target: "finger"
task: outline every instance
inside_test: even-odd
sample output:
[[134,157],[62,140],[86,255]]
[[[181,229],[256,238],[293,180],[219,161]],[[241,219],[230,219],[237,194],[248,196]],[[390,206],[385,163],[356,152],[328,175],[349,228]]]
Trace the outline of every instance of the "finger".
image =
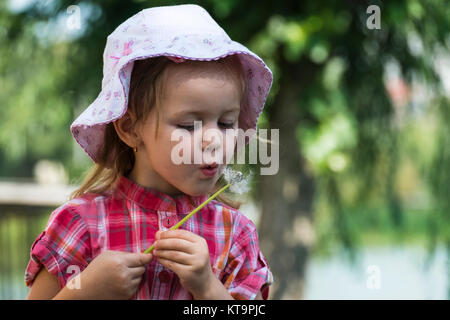
[[186,266],[182,264],[180,264],[174,261],[162,258],[158,258],[158,261],[164,266],[172,271],[178,275],[186,268]]
[[146,269],[144,266],[139,266],[141,267],[133,267],[129,269],[130,274],[132,278],[135,278],[140,277],[145,273]]
[[131,287],[134,289],[134,293],[136,292],[139,287],[140,284],[142,280],[139,278],[134,278],[136,279],[132,279],[130,282]]
[[196,242],[200,237],[197,235],[189,231],[181,229],[177,229],[175,230],[169,230],[161,232],[162,231],[158,231],[156,236],[158,240],[161,239],[175,238],[179,238],[184,239],[191,242]]
[[155,249],[160,250],[175,250],[185,252],[191,254],[195,253],[195,248],[193,247],[193,243],[187,240],[180,238],[167,238],[165,239],[161,239],[156,241],[155,244]]
[[173,250],[155,250],[154,255],[158,258],[158,262],[161,259],[170,260],[179,264],[185,265],[189,265],[192,260],[192,255],[186,253],[181,251]]
[[136,267],[143,266],[151,262],[153,256],[152,254],[138,253],[130,253],[128,257],[127,264],[128,267]]

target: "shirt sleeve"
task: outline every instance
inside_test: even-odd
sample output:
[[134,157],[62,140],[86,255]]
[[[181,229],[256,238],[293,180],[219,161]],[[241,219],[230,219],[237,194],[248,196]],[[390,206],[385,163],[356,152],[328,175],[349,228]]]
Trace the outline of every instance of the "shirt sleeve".
[[76,275],[75,273],[83,271],[87,267],[90,254],[89,237],[89,232],[83,220],[75,210],[73,206],[68,205],[64,205],[53,211],[45,229],[36,239],[31,246],[30,259],[25,271],[25,280],[26,286],[31,287],[32,283],[42,267],[45,267],[49,273],[57,277],[60,287],[63,288],[66,284],[70,277]]
[[234,242],[230,250],[227,264],[224,270],[226,275],[224,281],[225,286],[232,297],[238,300],[251,300],[255,299],[258,292],[261,291],[264,300],[268,299],[269,287],[273,282],[273,276],[266,260],[259,248],[256,228],[250,221],[250,225],[254,228],[248,228],[240,234]]

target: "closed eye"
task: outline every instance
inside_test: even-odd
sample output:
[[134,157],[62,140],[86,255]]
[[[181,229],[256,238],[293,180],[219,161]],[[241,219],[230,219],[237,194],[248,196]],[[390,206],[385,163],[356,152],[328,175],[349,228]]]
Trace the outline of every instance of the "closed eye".
[[227,128],[232,128],[234,127],[234,123],[219,123],[222,127]]
[[[184,125],[186,126],[181,125],[177,125],[178,128],[185,129],[189,131],[195,130],[194,129],[194,125]],[[219,125],[224,128],[233,128],[235,123],[221,123],[220,121]]]
[[177,125],[178,128],[185,129],[189,131],[193,130],[194,128],[193,124],[192,126],[187,126]]

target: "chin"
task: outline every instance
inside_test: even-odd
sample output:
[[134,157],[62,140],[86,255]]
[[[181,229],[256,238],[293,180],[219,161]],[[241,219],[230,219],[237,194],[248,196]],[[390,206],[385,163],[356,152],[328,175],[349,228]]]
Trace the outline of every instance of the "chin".
[[215,184],[207,183],[209,184],[203,184],[199,185],[195,188],[190,188],[184,193],[192,196],[199,196],[204,195],[210,193],[213,189]]

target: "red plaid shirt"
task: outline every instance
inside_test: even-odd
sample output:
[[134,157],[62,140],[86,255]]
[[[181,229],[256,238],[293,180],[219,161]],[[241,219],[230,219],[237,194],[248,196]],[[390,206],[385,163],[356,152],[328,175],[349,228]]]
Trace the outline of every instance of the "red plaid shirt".
[[[132,252],[142,252],[154,242],[157,230],[167,230],[207,199],[206,195],[194,197],[183,195],[172,197],[156,190],[143,187],[126,177],[122,176],[115,191],[105,195],[90,193],[69,201],[52,212],[45,229],[32,244],[30,258],[25,274],[26,285],[30,287],[42,266],[58,278],[61,288],[65,286],[68,280],[73,274],[75,265],[82,272],[92,260],[104,250],[112,250]],[[267,299],[269,285],[274,281],[267,262],[259,249],[257,231],[254,223],[237,210],[213,199],[204,207],[180,227],[203,237],[207,242],[209,248],[212,270],[228,291],[236,299],[254,299],[258,291],[262,291],[263,298]],[[160,264],[157,259],[153,259],[147,266],[142,282],[133,299],[192,299],[192,295],[181,286],[177,275]]]

